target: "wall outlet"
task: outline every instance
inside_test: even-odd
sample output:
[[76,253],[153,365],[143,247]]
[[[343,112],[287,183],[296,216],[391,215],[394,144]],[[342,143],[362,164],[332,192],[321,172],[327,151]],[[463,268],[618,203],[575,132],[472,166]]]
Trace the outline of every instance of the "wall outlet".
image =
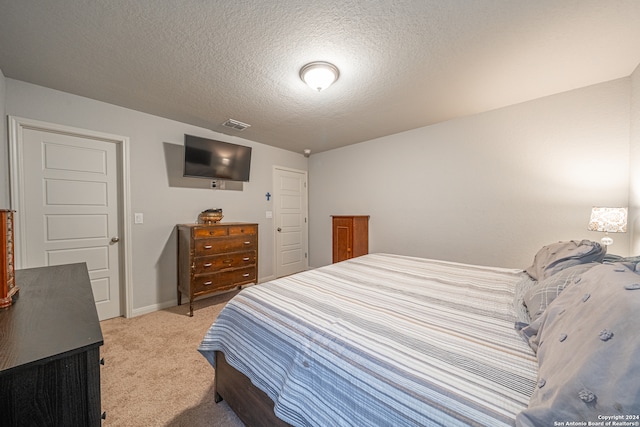
[[137,224],[143,224],[144,219],[143,217],[143,213],[135,213],[134,216],[134,223]]
[[266,218],[269,219],[273,217],[273,215],[272,211],[266,211]]

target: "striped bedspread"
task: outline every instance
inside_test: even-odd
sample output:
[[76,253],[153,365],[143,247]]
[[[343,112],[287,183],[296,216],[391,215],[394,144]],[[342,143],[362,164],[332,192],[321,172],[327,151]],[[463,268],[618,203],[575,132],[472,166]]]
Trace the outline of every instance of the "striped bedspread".
[[230,364],[246,375],[275,402],[275,414],[294,426],[513,426],[516,414],[526,407],[535,384],[537,364],[534,354],[514,329],[514,286],[523,276],[520,270],[477,266],[394,255],[371,254],[244,289],[228,303],[205,336],[198,350],[213,364],[215,350],[221,350]]

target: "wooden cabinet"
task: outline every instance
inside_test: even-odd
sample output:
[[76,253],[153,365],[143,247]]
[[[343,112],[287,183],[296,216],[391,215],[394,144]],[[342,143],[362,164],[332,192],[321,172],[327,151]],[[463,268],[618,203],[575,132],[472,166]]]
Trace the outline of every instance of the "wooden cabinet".
[[14,275],[21,288],[19,296],[12,305],[0,311],[0,426],[100,426],[102,418],[100,396],[100,360],[99,347],[104,343],[86,264],[74,264],[17,270]]
[[359,216],[341,216],[333,215],[332,220],[333,252],[333,261],[334,263],[363,255],[368,254],[368,226],[369,216],[357,215]]
[[231,290],[250,283],[257,283],[258,267],[258,224],[242,223],[218,223],[214,224],[184,224],[178,225],[178,305],[182,304],[182,294],[189,295],[190,313],[193,317],[193,298],[203,295]]
[[14,252],[13,211],[9,210],[0,210],[0,308],[9,307],[18,291],[15,280],[14,257]]

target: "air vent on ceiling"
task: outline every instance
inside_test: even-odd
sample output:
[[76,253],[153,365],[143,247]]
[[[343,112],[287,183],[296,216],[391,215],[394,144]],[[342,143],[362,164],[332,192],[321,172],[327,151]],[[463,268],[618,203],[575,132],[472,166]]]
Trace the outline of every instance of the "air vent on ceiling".
[[251,125],[231,119],[228,119],[227,121],[223,123],[223,126],[239,131],[242,131],[251,126]]

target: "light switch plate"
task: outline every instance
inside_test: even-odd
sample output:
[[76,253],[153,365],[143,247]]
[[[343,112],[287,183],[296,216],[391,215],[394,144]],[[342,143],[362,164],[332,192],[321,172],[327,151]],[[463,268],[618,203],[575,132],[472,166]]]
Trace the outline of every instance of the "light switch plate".
[[135,213],[134,216],[134,223],[137,224],[142,224],[144,220],[143,215],[143,213]]

